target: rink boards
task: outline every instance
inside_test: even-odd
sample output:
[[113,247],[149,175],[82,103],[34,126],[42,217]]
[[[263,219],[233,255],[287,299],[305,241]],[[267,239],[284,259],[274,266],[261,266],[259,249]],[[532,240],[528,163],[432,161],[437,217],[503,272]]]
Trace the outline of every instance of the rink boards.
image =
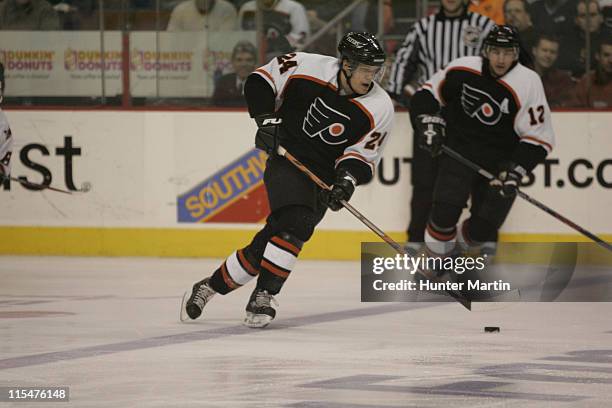
[[[51,185],[61,188],[78,188],[84,183],[91,183],[91,192],[70,195],[29,190],[14,182],[0,186],[2,209],[0,213],[0,254],[27,254],[181,256],[223,256],[236,246],[246,243],[269,211],[262,179],[266,156],[253,148],[254,124],[245,112],[106,111],[58,111],[12,110],[7,113],[16,142],[12,162],[12,174],[38,184],[51,177]],[[553,118],[558,145],[545,164],[534,170],[535,178],[525,191],[586,228],[609,239],[612,235],[612,218],[607,214],[612,206],[612,152],[609,135],[612,124],[612,112],[555,112]],[[384,230],[400,241],[405,238],[403,232],[408,221],[411,147],[412,137],[407,112],[397,112],[395,126],[373,183],[358,189],[351,203]],[[350,259],[359,256],[359,241],[375,241],[376,237],[348,213],[342,212],[327,215],[303,254],[308,258]],[[503,227],[503,240],[526,241],[579,240],[574,231],[520,199]]]

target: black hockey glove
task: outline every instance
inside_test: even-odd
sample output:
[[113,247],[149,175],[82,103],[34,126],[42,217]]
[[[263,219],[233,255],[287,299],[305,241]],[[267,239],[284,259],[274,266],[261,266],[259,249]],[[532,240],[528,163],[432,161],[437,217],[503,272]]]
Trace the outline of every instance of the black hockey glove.
[[503,197],[508,198],[512,198],[516,196],[518,188],[522,179],[527,173],[525,169],[520,166],[510,162],[508,165],[504,166],[498,174],[497,178],[490,181],[490,186]]
[[338,169],[336,173],[336,177],[331,190],[322,190],[320,194],[321,202],[327,207],[333,211],[339,211],[343,206],[340,202],[340,200],[349,201],[355,189],[356,181],[354,177],[345,169]]
[[263,114],[265,115],[260,115],[254,118],[257,124],[258,128],[255,139],[255,146],[270,155],[276,154],[279,144],[282,121],[282,119],[275,114]]
[[439,115],[420,114],[417,118],[415,125],[416,136],[420,147],[430,152],[432,157],[438,156],[441,152],[442,146],[446,138],[445,130],[446,124],[445,120]]

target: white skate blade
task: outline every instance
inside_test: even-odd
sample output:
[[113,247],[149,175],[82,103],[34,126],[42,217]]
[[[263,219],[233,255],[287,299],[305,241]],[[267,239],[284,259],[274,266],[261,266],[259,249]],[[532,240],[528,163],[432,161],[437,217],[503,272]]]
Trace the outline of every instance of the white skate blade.
[[244,325],[251,328],[263,328],[267,326],[274,319],[270,316],[265,314],[255,314],[251,312],[246,312],[246,316],[243,322]]
[[183,296],[181,303],[180,313],[179,314],[179,318],[181,322],[185,322],[189,320],[191,320],[186,311],[186,304],[190,296],[190,292],[186,291]]

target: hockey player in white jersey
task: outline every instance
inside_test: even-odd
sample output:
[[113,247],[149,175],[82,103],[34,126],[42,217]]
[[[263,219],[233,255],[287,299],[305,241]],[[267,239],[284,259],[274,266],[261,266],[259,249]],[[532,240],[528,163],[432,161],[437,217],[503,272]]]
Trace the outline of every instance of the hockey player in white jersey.
[[[245,94],[250,115],[257,123],[256,146],[269,154],[264,176],[271,212],[264,227],[255,236],[249,245],[232,253],[212,275],[195,284],[183,298],[181,319],[197,319],[210,298],[217,293],[226,294],[257,277],[257,284],[246,306],[245,326],[264,327],[275,317],[276,312],[272,304],[292,270],[304,243],[308,241],[328,208],[337,212],[342,206],[340,201],[350,199],[356,187],[371,180],[392,127],[394,111],[391,99],[376,81],[381,77],[386,56],[377,39],[371,33],[352,33],[345,34],[339,45],[340,58],[297,52],[278,57],[258,69],[249,76],[245,84]],[[304,174],[276,152],[280,144],[328,184],[333,186],[331,191],[323,191]]]
[[[0,110],[0,182],[2,182],[4,178],[3,176],[10,176],[10,161],[12,153],[13,139],[10,127],[6,116],[2,110]],[[2,63],[0,63],[0,103],[2,102],[5,86],[4,71],[4,67]]]
[[[520,182],[554,148],[554,136],[549,109],[539,75],[519,63],[519,45],[517,33],[510,26],[495,26],[485,39],[482,56],[463,57],[455,60],[432,77],[414,97],[411,114],[421,146],[430,151],[432,155],[439,155],[443,143],[498,177],[490,184],[486,179],[447,155],[440,155],[440,169],[434,191],[433,206],[425,235],[426,246],[434,253],[451,251],[457,241],[475,245],[497,241],[499,230],[512,206]],[[460,216],[471,196],[470,218],[457,227]]]

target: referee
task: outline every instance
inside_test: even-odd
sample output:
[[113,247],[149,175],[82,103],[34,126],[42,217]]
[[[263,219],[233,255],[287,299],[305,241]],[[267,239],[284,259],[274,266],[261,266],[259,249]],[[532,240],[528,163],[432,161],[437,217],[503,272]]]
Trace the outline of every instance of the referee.
[[[410,98],[422,84],[436,72],[443,68],[456,58],[467,56],[479,55],[481,44],[489,30],[495,23],[487,17],[467,11],[467,0],[441,0],[441,10],[437,13],[423,18],[416,23],[407,35],[404,42],[397,52],[390,74],[387,90],[396,101],[407,106]],[[417,140],[413,136],[413,155],[411,165],[411,177],[412,191],[410,223],[407,230],[409,242],[423,242],[425,229],[431,207],[433,190],[437,172],[437,159],[432,159],[428,152],[418,147]]]

